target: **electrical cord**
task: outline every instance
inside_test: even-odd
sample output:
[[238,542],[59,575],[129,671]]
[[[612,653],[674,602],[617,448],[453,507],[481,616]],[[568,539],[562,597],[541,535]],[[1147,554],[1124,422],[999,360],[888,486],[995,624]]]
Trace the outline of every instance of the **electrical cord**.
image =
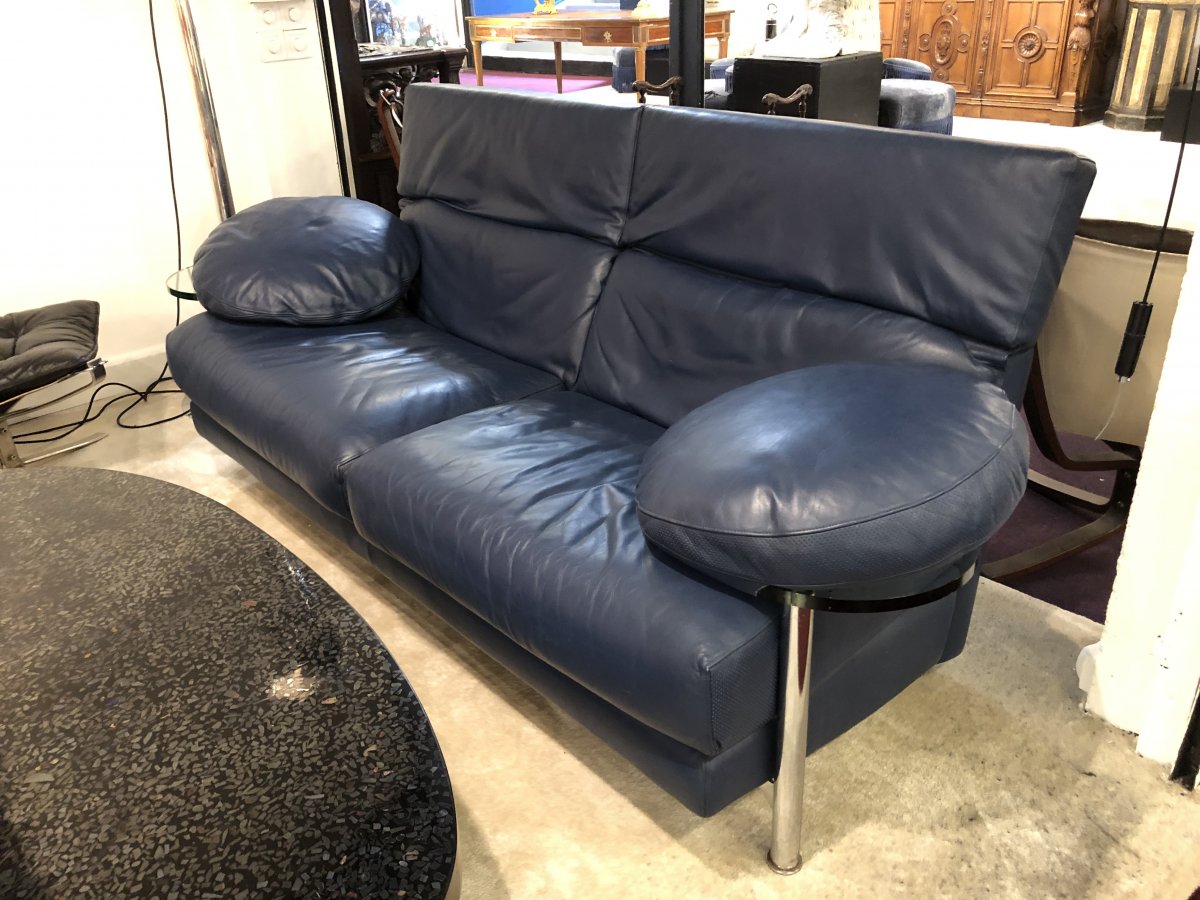
[[1156,273],[1164,248],[1190,130],[1193,111],[1200,82],[1200,59],[1194,69],[1186,108],[1184,114],[1183,132],[1180,137],[1180,146],[1162,225],[1159,232],[1151,265],[1142,298],[1132,303],[1122,342],[1120,346],[1114,371],[1118,378],[1118,387],[1107,419],[1095,439],[1100,441],[1115,417],[1120,401],[1122,388],[1132,377],[1136,368],[1144,342],[1153,308],[1149,300]]
[[[65,437],[98,418],[112,405],[132,397],[132,402],[117,413],[115,421],[119,428],[134,430],[148,428],[167,423],[190,415],[190,410],[146,423],[127,423],[123,418],[141,404],[148,402],[151,397],[184,393],[177,389],[159,387],[175,379],[168,373],[169,363],[165,363],[160,373],[146,388],[141,390],[119,382],[108,381],[96,387],[92,392],[82,418],[78,421],[13,435],[14,444],[50,443]],[[170,130],[169,112],[154,13],[154,0],[147,0],[149,26],[160,93],[170,186],[175,228],[176,270],[182,269],[182,232]],[[92,410],[100,393],[107,388],[122,387],[125,392],[108,399],[93,415]],[[176,298],[175,327],[181,322],[181,300]],[[51,437],[37,437],[51,433]]]
[[1094,440],[1098,441],[1102,440],[1109,427],[1114,419],[1121,400],[1122,390],[1128,380],[1119,381],[1112,405],[1108,417],[1099,431],[1095,436]]
[[1129,380],[1135,371],[1145,339],[1154,306],[1149,300],[1157,268],[1164,248],[1171,215],[1181,173],[1184,154],[1187,144],[1198,87],[1200,87],[1200,59],[1195,65],[1184,118],[1183,133],[1180,137],[1180,146],[1163,222],[1159,234],[1151,266],[1142,298],[1132,304],[1114,370],[1121,382]]

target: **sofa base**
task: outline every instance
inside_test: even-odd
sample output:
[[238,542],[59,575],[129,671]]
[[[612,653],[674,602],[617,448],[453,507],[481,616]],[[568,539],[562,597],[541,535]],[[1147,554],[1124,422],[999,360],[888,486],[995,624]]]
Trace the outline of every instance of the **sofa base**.
[[[348,520],[328,510],[194,404],[191,413],[198,432],[312,520],[367,559],[387,577],[618,752],[695,814],[708,817],[776,776],[778,747],[775,721],[771,721],[711,758],[636,720],[524,649],[436,586],[363,539]],[[959,653],[964,643],[978,577],[956,594],[912,610],[872,614],[883,626],[847,654],[843,637],[835,642],[843,655],[835,665],[823,664],[821,646],[815,652],[812,708],[808,723],[807,753],[812,753],[893,698],[932,666]],[[854,622],[865,624],[864,614],[821,612],[821,632],[844,632]]]

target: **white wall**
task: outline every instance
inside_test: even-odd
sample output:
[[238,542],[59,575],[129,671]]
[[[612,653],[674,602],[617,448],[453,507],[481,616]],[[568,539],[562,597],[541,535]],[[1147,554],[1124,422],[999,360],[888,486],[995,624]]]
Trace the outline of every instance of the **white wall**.
[[[158,352],[174,318],[174,304],[162,284],[175,267],[175,239],[161,107],[146,0],[61,0],[57,4],[6,3],[0,33],[0,81],[5,87],[5,134],[0,140],[0,187],[5,225],[0,240],[0,314],[77,297],[101,302],[101,354],[113,361]],[[238,209],[275,195],[340,193],[332,128],[320,59],[315,46],[311,58],[269,63],[259,62],[256,8],[246,0],[193,0],[194,14],[211,81]],[[185,262],[218,219],[193,90],[184,55],[174,0],[153,0],[170,112]],[[55,26],[69,28],[55,44],[46,37]],[[312,0],[296,0],[311,18]]]
[[[1168,765],[1175,761],[1200,679],[1200,595],[1194,570],[1200,551],[1200,377],[1200,241],[1193,242],[1164,365],[1101,642],[1085,650],[1080,662],[1081,683],[1087,692],[1087,709],[1139,736],[1138,751]],[[1195,197],[1185,195],[1184,202],[1195,203]]]

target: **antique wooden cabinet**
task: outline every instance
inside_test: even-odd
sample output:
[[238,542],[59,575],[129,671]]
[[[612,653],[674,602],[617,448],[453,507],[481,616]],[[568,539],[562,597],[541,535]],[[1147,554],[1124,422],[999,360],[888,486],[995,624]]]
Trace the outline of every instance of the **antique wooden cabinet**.
[[883,55],[921,60],[932,67],[935,79],[954,85],[957,95],[956,115],[1078,125],[1101,118],[1107,105],[1119,49],[1119,29],[1124,20],[1125,0],[880,0]]

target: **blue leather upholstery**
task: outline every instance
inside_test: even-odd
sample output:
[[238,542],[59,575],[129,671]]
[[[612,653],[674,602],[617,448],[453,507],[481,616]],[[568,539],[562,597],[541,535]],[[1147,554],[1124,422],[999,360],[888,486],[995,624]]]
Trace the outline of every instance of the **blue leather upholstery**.
[[[629,93],[633,91],[633,84],[636,79],[635,55],[634,48],[625,47],[614,50],[612,68],[612,88],[619,93]],[[662,83],[669,75],[669,48],[663,45],[647,47],[645,79],[653,83]]]
[[1001,388],[939,367],[856,363],[813,367],[772,377],[725,394],[674,424],[645,456],[637,489],[638,513],[648,540],[697,569],[751,593],[772,586],[819,592],[927,571],[938,572],[972,554],[1006,521],[1024,492],[1029,440],[1020,416]]
[[708,80],[719,80],[722,84],[720,89],[728,92],[732,91],[732,81],[735,59],[731,57],[719,59],[710,64],[709,69]]
[[348,510],[342,485],[343,467],[358,455],[396,437],[468,411],[562,387],[557,379],[454,337],[404,313],[365,323],[305,329],[229,322],[211,315],[194,316],[169,334],[166,347],[178,386],[213,419],[329,509],[343,514]]
[[[708,816],[774,776],[777,739],[773,720],[717,755],[704,754],[635,719],[527,650],[454,598],[383,551],[368,546],[368,557],[382,572],[535,689],[613,747],[695,813]],[[823,613],[814,638],[812,691],[807,746],[810,754],[886,703],[920,674],[942,659],[949,659],[962,649],[963,619],[970,616],[977,579],[958,594],[923,607],[896,612],[862,615]]]
[[359,530],[368,540],[452,596],[511,639],[628,714],[709,755],[736,742],[773,717],[777,635],[774,607],[705,583],[648,550],[634,510],[634,487],[643,453],[663,432],[658,426],[577,393],[564,392],[465,415],[392,442],[361,458],[346,474],[351,513]]
[[218,225],[196,251],[192,277],[199,302],[209,311],[228,319],[278,322],[296,325],[325,325],[360,321],[380,314],[402,298],[416,274],[421,259],[413,236],[404,224],[374,204],[345,197],[294,197],[271,199],[245,209]]
[[513,359],[544,370],[569,382],[575,379],[594,307],[617,250],[607,244],[575,235],[508,224],[461,212],[438,201],[422,200],[408,204],[401,214],[418,236],[424,273],[418,304],[419,315],[431,324]]
[[[624,225],[633,168],[633,144],[638,128],[640,109],[609,106],[557,97],[551,105],[535,95],[485,90],[440,90],[421,83],[405,94],[405,145],[398,185],[401,200],[436,199],[461,211],[507,223],[589,237],[616,245]],[[412,129],[411,121],[431,123]]]
[[671,424],[697,407],[730,390],[768,376],[803,367],[856,360],[937,364],[988,379],[995,373],[975,361],[958,335],[918,319],[864,305],[752,282],[637,251],[623,253],[612,270],[594,318],[576,389],[663,425]]
[[[644,110],[625,242],[664,255],[803,291],[850,300],[918,318],[1011,351],[1031,347],[1052,300],[1096,166],[1091,161],[1057,150],[973,141],[946,141],[933,136],[815,121],[654,107]],[[712,228],[713,221],[729,222],[728,228]]]
[[[691,472],[690,492],[663,491],[674,503],[705,490],[705,503],[678,513],[756,518],[746,475],[771,455],[759,441],[747,441],[743,472],[706,471],[712,460],[686,450],[692,428],[713,448],[774,428],[797,450],[757,485],[794,500],[781,520],[788,528],[835,524],[816,552],[778,558],[754,548],[727,564],[740,587],[811,571],[864,590],[899,562],[961,570],[1012,500],[1013,448],[1020,439],[1007,398],[1019,397],[1034,340],[1062,266],[1095,167],[1071,154],[820,123],[657,108],[621,109],[513,94],[414,84],[408,91],[401,177],[402,218],[417,236],[422,272],[408,299],[412,310],[355,326],[301,329],[194,318],[172,333],[167,350],[178,382],[192,397],[201,431],[361,550],[383,571],[600,735],[691,808],[708,815],[769,777],[774,758],[779,610],[705,573],[649,543],[634,506],[639,475],[650,500],[657,478]],[[815,633],[810,748],[836,737],[963,645],[976,589],[973,581],[938,603],[898,613],[822,615]],[[867,387],[855,380],[867,362],[928,373],[932,383]],[[856,526],[872,498],[894,505],[896,525],[870,543]],[[750,392],[719,433],[707,416],[737,387]],[[898,421],[881,441],[880,419],[919,400],[923,418]],[[958,500],[945,520],[932,518],[935,486],[952,477],[943,495]],[[840,416],[805,449],[801,424]],[[833,521],[799,500],[802,491],[823,492]],[[980,460],[990,439],[996,461]]]

